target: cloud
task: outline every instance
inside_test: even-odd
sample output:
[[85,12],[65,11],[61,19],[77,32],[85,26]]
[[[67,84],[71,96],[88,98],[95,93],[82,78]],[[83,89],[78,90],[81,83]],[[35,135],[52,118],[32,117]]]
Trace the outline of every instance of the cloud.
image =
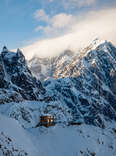
[[39,21],[43,21],[48,22],[49,18],[45,11],[42,9],[38,10],[37,9],[35,13],[34,14],[34,18],[38,20]]
[[71,24],[71,23],[73,20],[73,16],[70,14],[60,13],[62,14],[59,14],[53,17],[52,19],[52,23],[53,27],[58,28],[63,28],[70,24]]
[[76,19],[74,15],[73,17],[71,14],[62,13],[60,13],[52,17],[48,17],[49,21],[48,19],[47,26],[43,26],[39,25],[35,30],[36,32],[39,31],[43,31],[46,35],[48,34],[52,34],[52,36],[54,36],[61,33],[61,34],[69,30],[72,24],[76,23]]
[[80,7],[83,6],[89,6],[95,4],[97,0],[71,0],[75,2],[73,3],[77,3]]
[[44,31],[44,27],[40,25],[41,26],[39,26],[35,28],[35,32],[42,31]]
[[53,2],[55,0],[49,0],[49,2]]
[[[59,0],[43,0],[42,4],[43,4],[44,7],[42,8],[47,8],[47,4],[49,7],[50,8],[51,8],[51,12],[55,11],[54,10],[54,8],[58,7],[57,8],[56,10],[61,8],[63,7],[65,9],[70,10],[71,8],[75,8],[86,7],[96,4],[97,1],[100,1],[98,0],[60,0],[60,2],[59,4]],[[52,21],[55,20],[57,20],[59,18],[61,20],[63,19],[64,21],[69,20],[70,20],[71,16],[70,18],[71,15],[69,15],[69,16],[63,13],[60,14],[53,17],[54,16],[50,17],[51,16],[47,14],[44,9],[38,9],[40,10],[36,10],[34,14],[34,18],[38,20],[39,21],[49,22],[49,24],[54,22],[56,21]],[[52,5],[51,4],[51,3],[55,3]],[[52,6],[52,8],[51,7],[49,6]],[[52,20],[51,19],[52,17]]]
[[[107,40],[112,41],[115,45],[116,43],[116,22],[115,18],[116,14],[116,8],[112,8],[110,9],[106,9],[99,11],[92,11],[83,15],[79,16],[66,15],[60,16],[59,15],[51,19],[52,21],[52,31],[59,31],[59,28],[65,27],[66,31],[66,33],[64,30],[61,32],[59,37],[55,37],[57,36],[51,38],[52,35],[50,33],[51,27],[49,26],[46,27],[46,32],[47,30],[50,37],[50,38],[45,39],[34,42],[31,44],[22,48],[27,59],[29,59],[35,55],[37,55],[40,57],[48,57],[54,56],[66,49],[71,49],[77,52],[79,48],[82,48],[86,46],[93,40],[97,37]],[[62,18],[63,20],[62,16],[66,17],[68,16],[67,20],[63,23]],[[62,23],[58,23],[58,21],[60,22],[62,21]]]
[[[71,8],[75,8],[86,7],[91,6],[95,4],[97,4],[95,3],[99,0],[60,0],[60,2],[64,7],[66,9]],[[59,0],[49,0],[49,2],[56,2]]]

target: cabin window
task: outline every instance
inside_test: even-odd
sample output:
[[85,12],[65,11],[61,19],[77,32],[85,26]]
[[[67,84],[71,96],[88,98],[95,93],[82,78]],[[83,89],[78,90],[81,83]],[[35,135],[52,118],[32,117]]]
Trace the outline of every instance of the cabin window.
[[40,126],[44,126],[47,127],[55,125],[54,124],[54,117],[49,115],[45,115],[47,116],[40,116]]
[[2,65],[0,65],[0,72],[2,69]]

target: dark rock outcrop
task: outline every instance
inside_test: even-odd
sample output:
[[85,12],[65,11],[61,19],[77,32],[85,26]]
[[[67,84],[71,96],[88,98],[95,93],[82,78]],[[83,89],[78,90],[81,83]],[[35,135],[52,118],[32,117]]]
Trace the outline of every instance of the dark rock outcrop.
[[14,101],[16,102],[24,100],[39,100],[41,97],[41,99],[45,97],[46,92],[41,83],[41,82],[34,77],[32,76],[31,72],[28,67],[24,56],[22,52],[18,49],[16,53],[8,51],[6,47],[4,47],[3,50],[0,55],[0,93],[1,97],[0,99],[0,103],[4,103]]

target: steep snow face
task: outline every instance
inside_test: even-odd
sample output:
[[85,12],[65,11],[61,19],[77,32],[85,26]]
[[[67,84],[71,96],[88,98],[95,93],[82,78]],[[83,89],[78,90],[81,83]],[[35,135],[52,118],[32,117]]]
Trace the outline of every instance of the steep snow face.
[[72,60],[74,59],[75,55],[72,51],[68,50],[67,50],[63,52],[60,56],[56,58],[54,65],[54,70],[52,74],[52,77],[56,79],[62,77],[63,77],[63,72],[62,72],[70,63],[71,65]]
[[89,46],[80,53],[80,55],[76,56],[75,60],[73,60],[71,64],[67,65],[63,72],[62,76],[66,78],[60,78],[56,80],[50,79],[45,82],[44,85],[49,92],[54,98],[55,100],[58,99],[69,107],[72,113],[73,119],[73,121],[80,121],[89,124],[97,125],[101,127],[105,127],[104,121],[107,120],[116,120],[116,81],[115,83],[116,77],[116,48],[110,43],[106,41],[98,43],[98,42],[93,44]]
[[33,74],[36,78],[42,80],[40,81],[45,81],[45,80],[50,78],[52,77],[56,79],[57,78],[62,77],[62,72],[65,67],[70,64],[75,56],[75,55],[72,51],[68,50],[65,51],[58,56],[53,58],[41,58],[35,57],[33,58],[29,61],[28,62],[29,67]]
[[75,53],[70,50],[66,50],[63,52],[58,56],[51,58],[40,58],[37,56],[34,57],[30,60],[28,62],[29,67],[34,76],[38,79],[42,81],[44,81],[50,78],[54,78],[56,79],[64,77],[66,77],[69,75],[63,74],[69,72],[66,70],[70,70],[68,68],[69,64],[71,66],[76,63],[77,65],[77,61],[79,61],[81,57],[85,55],[88,52],[92,50],[94,50],[100,45],[105,43],[107,41],[102,41],[96,38],[89,46],[79,51],[77,52],[79,53]]
[[[100,128],[92,126],[84,125],[86,124],[79,126],[72,126],[66,127],[58,126],[52,127],[48,129],[44,128],[38,128],[29,130],[32,142],[34,143],[34,145],[38,150],[38,155],[43,156],[90,156],[115,156],[116,154],[116,145],[115,147],[116,142],[116,138],[115,133],[112,129],[116,127],[115,123],[109,123],[109,126],[104,130]],[[39,134],[38,132],[39,130]]]
[[29,67],[31,71],[36,78],[42,80],[40,81],[45,81],[46,79],[53,78],[57,79],[60,78],[69,76],[63,73],[67,73],[70,67],[68,67],[69,65],[72,66],[79,61],[81,57],[83,57],[87,53],[92,50],[95,50],[99,45],[104,44],[108,41],[103,40],[99,40],[97,37],[89,46],[83,49],[78,51],[78,53],[75,53],[70,50],[66,50],[63,52],[58,56],[51,58],[40,58],[37,56],[34,57],[30,60],[28,62]]
[[0,55],[0,82],[1,80],[0,87],[0,92],[1,94],[0,103],[5,103],[13,101],[17,102],[25,99],[28,100],[39,100],[39,99],[44,97],[46,92],[44,88],[42,86],[41,82],[34,77],[32,75],[30,70],[29,69],[25,60],[25,58],[21,51],[18,49],[16,53],[8,51],[7,48],[3,48],[3,50]]
[[48,58],[42,58],[34,57],[29,61],[28,62],[29,67],[33,74],[36,78],[42,81],[51,75],[50,74],[49,72],[51,68],[51,60]]
[[36,151],[36,150],[33,145],[31,141],[28,137],[28,135],[27,135],[25,130],[13,119],[11,119],[0,114],[0,156],[35,156],[37,154]]

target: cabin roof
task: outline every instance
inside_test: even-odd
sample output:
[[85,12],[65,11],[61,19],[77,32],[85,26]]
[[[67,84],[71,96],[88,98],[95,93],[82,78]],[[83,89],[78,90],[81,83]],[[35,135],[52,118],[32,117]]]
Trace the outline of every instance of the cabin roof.
[[53,115],[51,114],[43,114],[39,117],[45,117],[43,116],[48,117],[52,116],[53,118]]

